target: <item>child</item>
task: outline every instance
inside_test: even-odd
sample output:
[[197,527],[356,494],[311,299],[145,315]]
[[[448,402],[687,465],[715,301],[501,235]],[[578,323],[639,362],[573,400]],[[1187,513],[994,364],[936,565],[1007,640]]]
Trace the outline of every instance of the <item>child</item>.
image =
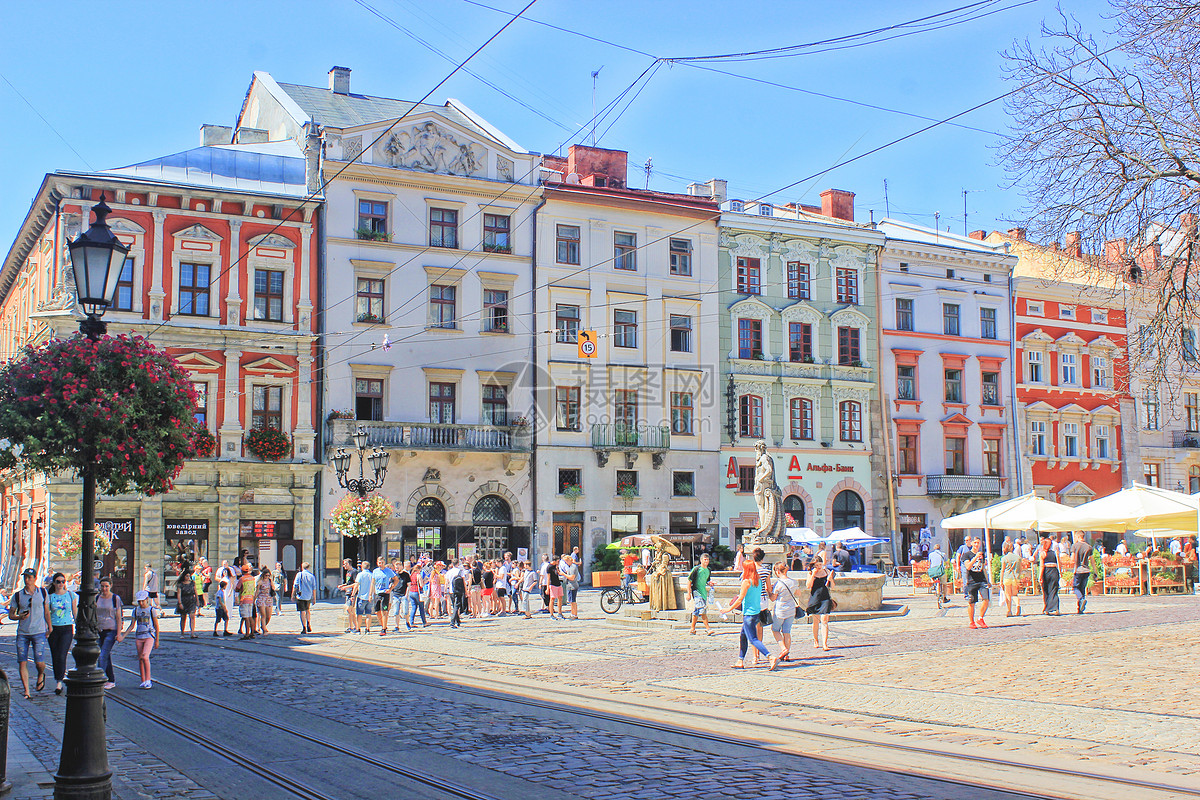
[[136,593],[134,597],[136,604],[132,611],[130,626],[117,638],[120,642],[130,633],[135,631],[135,641],[142,680],[139,688],[152,689],[150,665],[150,656],[152,649],[157,649],[159,642],[159,627],[157,609],[151,606],[149,593],[143,590]]
[[215,619],[213,635],[215,638],[219,635],[217,629],[224,622],[224,627],[223,636],[232,636],[228,628],[230,616],[229,611],[231,603],[231,594],[229,589],[227,580],[222,579],[219,583],[219,587],[216,595],[215,612]]

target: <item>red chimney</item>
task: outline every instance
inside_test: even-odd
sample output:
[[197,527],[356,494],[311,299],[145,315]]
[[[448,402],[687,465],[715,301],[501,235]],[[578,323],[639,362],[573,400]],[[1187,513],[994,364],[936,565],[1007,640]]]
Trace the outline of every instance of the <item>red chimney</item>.
[[1007,234],[1012,238],[1023,240],[1026,238],[1026,229],[1024,228],[1018,227],[1007,230]]
[[1125,238],[1113,240],[1109,240],[1105,242],[1104,251],[1104,257],[1105,261],[1111,264],[1116,264],[1124,261],[1126,256],[1127,242]]
[[854,222],[854,203],[855,193],[849,191],[836,189],[829,189],[821,192],[821,211],[822,215],[850,222]]
[[1082,258],[1082,251],[1081,234],[1078,230],[1066,233],[1064,251],[1076,258]]
[[[626,188],[628,151],[613,150],[579,145],[573,145],[569,148],[567,172],[579,175],[582,183],[586,185],[606,186],[614,188]],[[594,176],[591,181],[584,181],[590,176]]]
[[970,239],[982,241],[987,237],[987,231],[983,230],[974,230],[976,231],[971,231],[968,235]]

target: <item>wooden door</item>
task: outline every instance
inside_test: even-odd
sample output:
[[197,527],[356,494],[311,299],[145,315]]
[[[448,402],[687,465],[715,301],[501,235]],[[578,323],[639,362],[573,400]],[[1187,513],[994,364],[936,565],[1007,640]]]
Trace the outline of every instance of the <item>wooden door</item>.
[[553,526],[553,555],[570,554],[575,547],[579,547],[582,554],[582,522],[555,522]]

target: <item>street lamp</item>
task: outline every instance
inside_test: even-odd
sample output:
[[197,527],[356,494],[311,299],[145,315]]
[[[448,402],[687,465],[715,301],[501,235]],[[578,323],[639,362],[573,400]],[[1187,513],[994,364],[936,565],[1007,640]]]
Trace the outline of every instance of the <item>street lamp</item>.
[[[80,591],[75,629],[74,668],[66,676],[66,707],[60,763],[55,779],[54,800],[102,800],[111,796],[111,771],[108,763],[105,728],[104,673],[96,667],[99,656],[95,582],[95,527],[96,481],[94,468],[90,465],[82,471],[82,545]],[[102,195],[95,208],[96,221],[69,245],[78,301],[86,316],[79,326],[81,332],[94,342],[106,333],[107,325],[101,318],[112,302],[129,248],[115,237],[105,220],[111,211]]]
[[[359,426],[353,436],[358,454],[360,468],[358,478],[347,478],[352,455],[342,447],[331,457],[339,485],[363,497],[381,486],[386,476],[389,454],[377,446],[367,455],[368,434],[363,426]],[[366,479],[364,463],[369,460],[375,479]]]

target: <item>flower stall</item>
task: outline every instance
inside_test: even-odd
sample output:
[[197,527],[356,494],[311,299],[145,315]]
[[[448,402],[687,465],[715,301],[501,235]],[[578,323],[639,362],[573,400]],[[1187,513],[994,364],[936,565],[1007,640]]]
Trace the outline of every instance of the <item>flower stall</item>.
[[1102,557],[1103,573],[1102,581],[1104,594],[1142,594],[1144,583],[1141,565],[1134,556],[1124,556],[1113,554]]
[[1177,593],[1184,593],[1185,585],[1184,562],[1173,555],[1167,554],[1150,558],[1144,568],[1147,572],[1147,583],[1150,594]]

